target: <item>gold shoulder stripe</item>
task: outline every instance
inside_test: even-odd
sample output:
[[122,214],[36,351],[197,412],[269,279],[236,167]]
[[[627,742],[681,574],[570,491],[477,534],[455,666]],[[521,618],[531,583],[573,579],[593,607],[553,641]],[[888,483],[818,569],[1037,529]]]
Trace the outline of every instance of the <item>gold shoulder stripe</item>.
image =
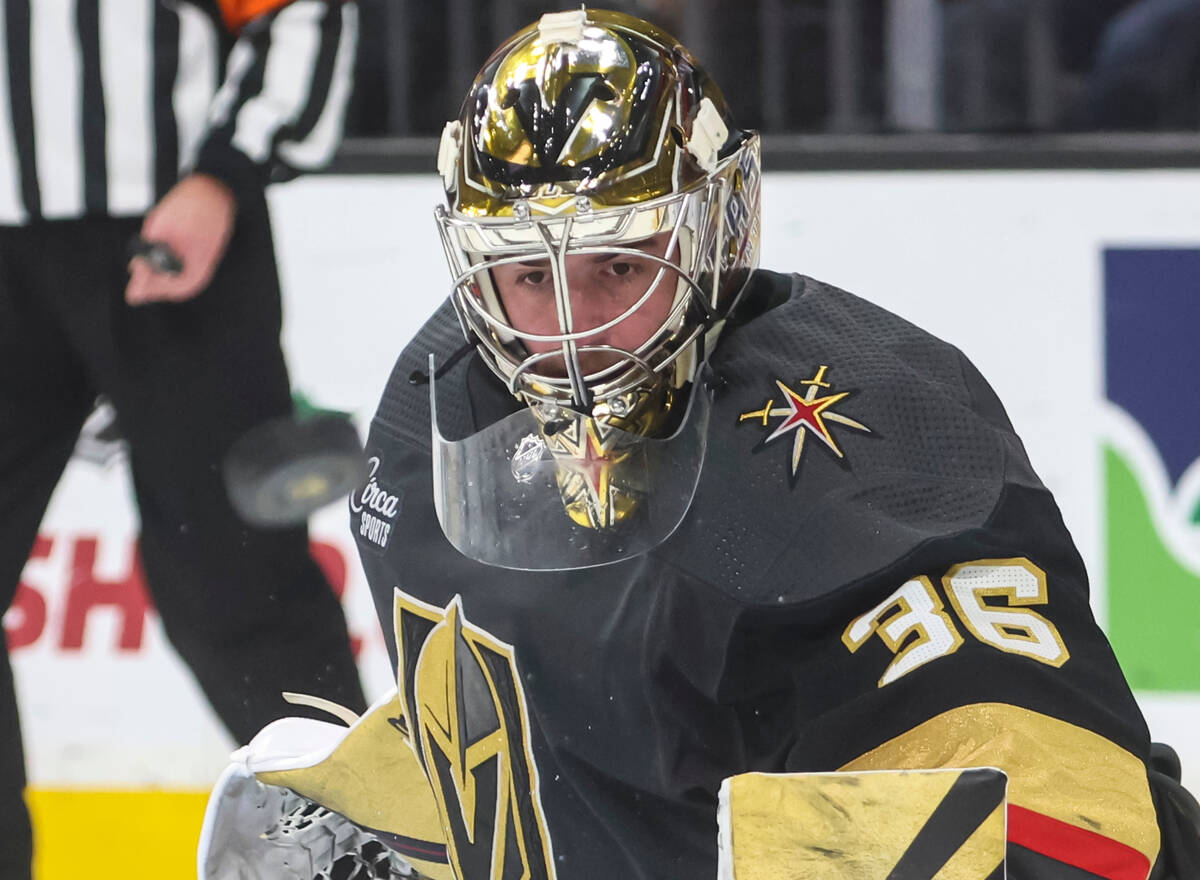
[[1030,710],[1002,703],[980,703],[957,708],[932,718],[846,764],[841,770],[901,769],[994,766],[1009,774],[1009,803],[1065,824],[1088,830],[1139,852],[1153,865],[1159,851],[1160,836],[1144,763],[1137,757],[1094,732]]

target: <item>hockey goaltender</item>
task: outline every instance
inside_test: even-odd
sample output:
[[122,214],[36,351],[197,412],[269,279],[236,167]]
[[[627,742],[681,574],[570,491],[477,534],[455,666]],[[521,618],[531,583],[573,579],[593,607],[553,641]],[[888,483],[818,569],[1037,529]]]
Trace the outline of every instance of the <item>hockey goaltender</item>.
[[448,202],[436,212],[453,279],[450,297],[401,354],[370,431],[371,482],[351,500],[353,527],[384,627],[393,631],[398,688],[348,725],[295,719],[274,723],[235,756],[210,803],[199,859],[202,877],[628,880],[842,878],[1193,880],[1200,876],[1200,814],[1168,749],[1152,746],[1141,714],[1090,608],[1082,560],[993,391],[960,351],[872,304],[807,276],[758,270],[760,137],[736,127],[719,89],[685,48],[657,27],[619,13],[579,10],[543,16],[492,53],[444,134],[438,161]]

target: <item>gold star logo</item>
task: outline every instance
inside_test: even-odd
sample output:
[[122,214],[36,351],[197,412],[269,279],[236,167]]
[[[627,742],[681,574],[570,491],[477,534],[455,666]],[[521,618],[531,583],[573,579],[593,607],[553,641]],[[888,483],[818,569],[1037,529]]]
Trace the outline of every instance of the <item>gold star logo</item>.
[[770,418],[783,419],[762,442],[764,446],[792,432],[791,478],[796,478],[804,449],[806,437],[811,434],[821,441],[839,460],[845,460],[845,456],[830,430],[829,423],[839,424],[861,432],[870,433],[870,428],[851,418],[834,411],[832,407],[851,395],[849,391],[819,395],[832,387],[824,380],[828,365],[821,365],[812,379],[800,381],[799,385],[806,386],[803,394],[797,392],[780,380],[774,380],[783,395],[783,406],[776,406],[773,396],[760,410],[742,413],[739,417],[739,423],[750,419],[761,420],[764,427],[768,427]]

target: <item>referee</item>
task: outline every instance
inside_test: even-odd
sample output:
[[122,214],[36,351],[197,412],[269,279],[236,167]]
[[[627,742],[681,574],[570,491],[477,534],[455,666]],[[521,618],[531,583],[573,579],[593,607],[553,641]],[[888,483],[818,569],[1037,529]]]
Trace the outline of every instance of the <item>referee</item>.
[[[149,587],[170,641],[191,669],[221,719],[239,744],[290,709],[279,696],[283,689],[317,694],[361,712],[364,703],[340,605],[309,555],[306,529],[261,532],[239,522],[224,495],[218,466],[232,441],[260,422],[291,412],[289,384],[280,347],[280,290],[263,190],[266,182],[326,163],[337,146],[351,82],[358,16],[353,3],[326,0],[4,0],[0,14],[0,348],[0,613],[10,605],[46,506],[98,393],[113,400],[127,441],[141,524],[141,555]],[[0,653],[0,880],[30,880],[31,830],[23,795],[25,772],[7,645]],[[129,242],[137,236],[167,244],[182,260],[182,272],[170,275],[129,254]]]

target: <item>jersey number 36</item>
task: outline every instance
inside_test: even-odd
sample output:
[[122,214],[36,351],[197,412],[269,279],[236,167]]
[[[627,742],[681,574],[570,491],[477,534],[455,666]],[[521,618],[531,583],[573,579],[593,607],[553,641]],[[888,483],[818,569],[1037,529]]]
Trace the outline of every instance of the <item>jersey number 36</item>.
[[[977,560],[953,566],[941,579],[941,585],[959,621],[974,638],[997,649],[1059,668],[1070,656],[1056,627],[1040,614],[1028,607],[1047,603],[1046,574],[1026,558]],[[851,652],[856,652],[876,633],[895,655],[879,681],[880,688],[930,661],[953,653],[965,642],[930,578],[922,576],[909,580],[885,600],[850,623],[841,639]],[[992,596],[1005,604],[986,601]]]

